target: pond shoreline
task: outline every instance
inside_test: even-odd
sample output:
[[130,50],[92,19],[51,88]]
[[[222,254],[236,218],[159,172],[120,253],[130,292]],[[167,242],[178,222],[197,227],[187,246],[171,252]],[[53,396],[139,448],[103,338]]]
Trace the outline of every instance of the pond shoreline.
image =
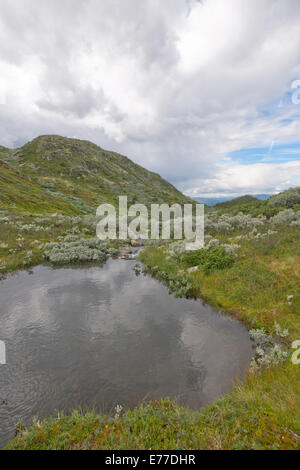
[[[246,378],[231,392],[219,401],[200,412],[191,411],[172,402],[155,402],[141,405],[134,409],[125,413],[123,417],[119,419],[118,427],[111,416],[92,414],[79,414],[74,421],[74,426],[70,427],[70,422],[68,417],[56,419],[50,418],[44,422],[42,428],[45,433],[41,441],[41,431],[35,427],[31,428],[34,435],[26,445],[26,431],[7,447],[12,448],[57,448],[57,440],[60,434],[54,435],[52,441],[48,432],[59,423],[67,428],[73,437],[77,447],[82,445],[83,439],[78,434],[76,425],[84,426],[86,439],[91,439],[95,448],[123,448],[144,448],[144,441],[139,442],[136,435],[125,439],[125,435],[119,433],[119,425],[125,426],[125,420],[130,422],[138,416],[146,420],[152,430],[150,434],[148,443],[153,449],[157,448],[174,449],[174,435],[169,442],[170,435],[165,439],[163,444],[155,444],[155,435],[160,437],[160,431],[156,427],[156,420],[159,413],[165,413],[165,418],[170,424],[170,429],[174,430],[174,414],[180,413],[188,419],[191,426],[198,428],[198,437],[192,446],[187,448],[205,448],[212,449],[217,448],[214,442],[216,433],[221,432],[222,448],[232,448],[235,438],[231,436],[234,423],[230,419],[225,427],[217,423],[213,417],[219,414],[229,413],[234,400],[237,407],[236,420],[242,421],[246,434],[252,435],[252,441],[248,442],[241,437],[237,438],[238,448],[261,448],[294,448],[300,448],[297,431],[297,426],[291,429],[289,424],[279,425],[280,421],[288,423],[281,415],[278,421],[276,413],[272,419],[268,414],[261,415],[259,409],[263,408],[265,403],[273,403],[273,397],[285,387],[288,400],[295,394],[297,380],[294,369],[289,362],[271,370],[261,371],[257,375]],[[88,432],[87,422],[91,420],[102,429],[102,423],[106,422],[116,439],[122,439],[112,447],[105,436],[95,440],[93,432]],[[211,296],[201,292],[201,297],[211,305],[215,306],[224,313],[234,317],[247,327],[253,326],[249,319],[227,305],[220,305],[218,301],[214,302]],[[268,437],[260,438],[259,434],[263,428],[267,430],[272,424],[277,431]],[[249,406],[253,392],[259,397],[256,405],[252,406],[246,411]],[[253,427],[251,423],[253,416],[260,422]],[[208,433],[205,438],[201,431],[204,425]],[[272,384],[273,392],[268,391],[268,384]],[[72,444],[68,443],[64,448],[72,448]],[[189,435],[190,426],[185,432]],[[145,418],[151,414],[152,418]]]
[[[154,397],[180,396],[185,406],[195,408],[203,407],[231,389],[233,380],[244,375],[252,355],[251,343],[246,330],[238,322],[230,320],[210,307],[188,299],[177,299],[169,294],[165,286],[148,275],[137,276],[134,270],[134,260],[111,259],[103,266],[82,265],[53,267],[41,266],[34,268],[31,274],[23,271],[3,282],[1,311],[6,313],[2,318],[2,333],[6,341],[10,359],[5,367],[7,379],[19,382],[18,392],[26,401],[14,402],[14,388],[2,390],[3,397],[9,396],[8,404],[10,408],[24,409],[24,416],[30,417],[37,413],[44,417],[51,408],[44,409],[44,403],[52,404],[52,394],[55,399],[51,409],[71,410],[77,407],[76,403],[79,399],[85,407],[91,407],[91,397],[84,395],[84,390],[90,391],[97,385],[98,390],[93,399],[100,409],[109,397],[108,408],[113,406],[110,400],[133,408],[145,396]],[[40,381],[39,360],[42,366],[41,377],[46,373],[47,381],[51,379],[51,388],[37,395],[45,387]],[[56,375],[61,374],[68,363],[67,381],[64,373],[56,391],[55,385]],[[84,352],[95,355],[93,361],[85,364]],[[129,377],[136,368],[138,374],[127,384],[127,366]],[[76,386],[76,395],[70,388],[69,381],[76,370],[71,387]],[[18,356],[26,358],[25,363],[18,365]],[[111,381],[113,389],[109,392],[104,392]],[[60,403],[58,394],[60,389],[64,390]],[[16,423],[22,416],[11,415]],[[16,336],[19,341],[12,347],[12,341]],[[37,405],[31,410],[31,401],[36,401]],[[12,303],[11,293],[18,290]],[[101,373],[95,384],[93,377],[97,378],[97,370]],[[78,356],[77,366],[71,361]],[[77,339],[77,323],[81,335]],[[23,391],[23,370],[26,374]],[[114,387],[119,390],[114,398]],[[133,384],[137,392],[130,391]],[[115,318],[118,323],[109,324]],[[74,334],[79,343],[74,343]],[[30,393],[31,384],[36,384]]]

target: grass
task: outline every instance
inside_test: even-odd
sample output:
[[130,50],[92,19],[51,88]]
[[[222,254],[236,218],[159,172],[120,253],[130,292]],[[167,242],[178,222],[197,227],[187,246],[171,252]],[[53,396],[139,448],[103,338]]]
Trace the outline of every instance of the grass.
[[[243,382],[237,383],[233,391],[214,404],[200,411],[189,410],[167,399],[142,403],[132,410],[126,410],[120,415],[76,411],[70,416],[53,416],[41,422],[37,421],[28,429],[19,428],[19,435],[8,445],[8,449],[290,449],[300,449],[300,372],[299,365],[292,364],[290,359],[283,364],[250,374]],[[193,294],[241,320],[246,325],[253,328],[265,327],[268,332],[274,333],[274,320],[283,328],[288,328],[290,335],[284,340],[289,347],[291,341],[300,337],[299,321],[300,301],[299,283],[300,255],[299,229],[289,228],[262,240],[246,240],[242,242],[238,258],[231,266],[207,272],[201,269],[188,275],[193,290]],[[144,263],[156,273],[165,272],[172,279],[189,266],[186,260],[167,257],[167,247],[147,247],[140,256]],[[229,242],[228,236],[221,235],[222,242]],[[291,305],[287,300],[288,295],[294,295]]]
[[152,203],[178,203],[182,204],[192,202],[169,183],[155,173],[149,171],[136,164],[126,157],[117,153],[105,150],[90,142],[76,139],[48,135],[39,137],[17,149],[0,148],[0,209],[8,209],[20,212],[29,211],[37,213],[52,212],[59,212],[70,215],[89,213],[95,214],[96,208],[103,203],[117,204],[119,195],[127,195],[129,205],[138,202],[148,205]]
[[5,210],[9,209],[15,211],[24,212],[28,211],[38,213],[51,212],[55,212],[59,211],[68,215],[73,215],[80,214],[81,211],[68,202],[46,192],[40,185],[21,175],[10,167],[0,160],[0,192],[1,196],[0,201],[0,209]]
[[[8,273],[13,272],[19,269],[29,268],[45,262],[43,245],[46,243],[63,241],[66,237],[75,235],[79,239],[95,237],[95,229],[94,225],[89,223],[89,218],[85,221],[84,217],[57,216],[53,217],[49,215],[39,216],[30,213],[24,214],[12,214],[10,211],[9,215],[0,215],[0,278]],[[119,241],[111,241],[110,246],[114,248],[118,247]],[[33,228],[37,227],[40,230],[24,230],[25,227]]]
[[[288,228],[283,232],[279,232],[267,238],[259,240],[243,241],[238,258],[232,265],[225,269],[217,269],[211,272],[201,269],[196,272],[189,274],[189,281],[193,286],[193,292],[195,296],[203,299],[212,305],[234,316],[247,326],[253,328],[267,327],[268,332],[272,330],[275,320],[283,328],[289,328],[291,339],[300,339],[300,287],[299,283],[300,273],[300,234],[298,228]],[[150,268],[155,266],[172,277],[188,267],[184,261],[167,258],[165,248],[159,249],[151,247],[143,251],[140,258]],[[289,295],[294,295],[291,305],[286,299]],[[226,242],[228,237],[223,236],[221,241]]]
[[[9,272],[12,272],[18,269],[27,268],[41,263],[44,259],[43,254],[39,247],[40,244],[57,240],[59,236],[62,236],[72,229],[72,222],[64,220],[61,224],[57,218],[53,218],[53,223],[37,223],[38,218],[31,215],[24,215],[16,214],[8,216],[9,223],[0,221],[0,274],[4,275]],[[20,231],[20,227],[26,225],[35,224],[48,229],[44,231],[34,232]],[[33,253],[30,259],[26,261],[26,256],[29,251]]]
[[11,449],[148,449],[156,450],[163,449],[300,449],[300,431],[298,409],[299,411],[299,395],[296,387],[295,366],[288,363],[273,370],[269,370],[250,377],[242,384],[238,385],[235,390],[216,403],[201,411],[193,411],[182,407],[167,399],[141,404],[132,410],[128,410],[119,416],[76,411],[70,416],[60,415],[41,422],[37,421],[27,430],[20,430],[20,435],[6,448]]
[[[284,364],[249,374],[243,382],[237,383],[233,391],[214,404],[200,411],[192,411],[166,399],[142,404],[132,410],[126,410],[119,416],[77,411],[70,416],[59,415],[42,421],[35,420],[32,426],[26,430],[20,423],[18,437],[8,445],[7,449],[300,449],[300,366],[291,363],[290,358]],[[157,175],[148,172],[121,155],[106,151],[88,142],[45,135],[19,149],[11,150],[0,147],[0,276],[19,269],[36,265],[45,260],[39,245],[48,242],[58,241],[74,232],[74,221],[67,217],[51,217],[55,211],[70,216],[82,216],[75,225],[78,236],[85,237],[95,236],[95,228],[84,224],[84,213],[92,212],[101,202],[115,202],[118,194],[129,194],[128,204],[135,202],[190,202],[185,197]],[[172,283],[172,291],[188,292],[233,316],[250,328],[263,328],[274,335],[275,321],[282,329],[289,328],[289,337],[276,339],[284,342],[286,347],[290,347],[292,341],[300,338],[300,230],[296,227],[284,226],[275,228],[278,232],[261,239],[241,239],[237,258],[224,260],[224,253],[216,250],[213,259],[188,257],[168,257],[167,247],[148,247],[141,253],[141,259],[154,275]],[[299,197],[291,191],[286,195],[274,196],[272,204],[267,201],[252,202],[246,199],[233,206],[220,208],[219,214],[233,214],[241,212],[255,216],[262,214],[270,218]],[[237,235],[245,235],[246,231],[234,231],[227,235],[217,234],[220,243],[230,244]],[[38,231],[23,231],[24,224],[40,227]],[[197,272],[187,273],[187,269],[196,262],[200,267]],[[183,271],[185,285],[178,281]]]

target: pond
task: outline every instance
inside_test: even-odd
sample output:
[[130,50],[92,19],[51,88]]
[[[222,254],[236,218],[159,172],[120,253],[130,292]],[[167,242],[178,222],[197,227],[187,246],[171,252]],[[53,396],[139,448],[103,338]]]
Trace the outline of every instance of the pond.
[[48,266],[38,266],[30,272],[22,271],[5,279],[0,282],[0,339],[6,343],[7,358],[6,365],[0,365],[0,447],[4,446],[14,435],[16,424],[21,421],[29,424],[34,416],[44,417],[58,410],[67,412],[78,407],[100,411],[110,411],[118,404],[127,407],[132,407],[142,400],[165,397],[177,398],[184,405],[199,408],[215,400],[231,388],[235,379],[244,374],[253,354],[252,346],[247,330],[238,322],[219,313],[211,307],[198,300],[177,299],[168,294],[168,288],[150,276],[136,275],[132,268],[136,261],[109,259],[104,266],[65,268],[55,269]]

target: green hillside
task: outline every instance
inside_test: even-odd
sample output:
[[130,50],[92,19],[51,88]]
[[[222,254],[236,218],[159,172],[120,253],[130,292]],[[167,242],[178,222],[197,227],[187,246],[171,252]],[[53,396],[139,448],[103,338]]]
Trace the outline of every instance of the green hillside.
[[28,178],[24,177],[16,170],[11,167],[0,159],[0,209],[12,209],[24,212],[52,212],[59,211],[68,214],[80,213],[80,211],[65,201],[48,193],[45,189]]
[[90,142],[51,135],[39,137],[17,149],[8,149],[0,146],[0,159],[4,162],[0,166],[0,209],[13,209],[17,211],[29,210],[37,213],[58,211],[66,214],[89,213],[94,213],[98,205],[104,202],[117,204],[119,195],[128,195],[128,204],[143,203],[148,205],[152,203],[184,203],[192,202],[156,173],[151,172],[136,164],[128,158],[117,153],[105,150]]
[[300,186],[293,188],[291,188],[283,192],[270,197],[271,198],[267,201],[269,206],[278,207],[285,207],[289,208],[293,207],[297,204],[300,204]]
[[266,200],[260,200],[250,196],[243,196],[236,199],[215,205],[215,206],[206,208],[206,213],[231,214],[236,215],[240,213],[249,214],[256,217],[261,214],[269,218],[274,216],[284,209],[291,209],[300,210],[300,187],[294,187],[296,188],[291,188],[275,195]]
[[248,204],[259,201],[258,199],[250,195],[244,195],[246,196],[242,196],[232,199],[232,200],[219,203],[214,206],[218,209],[225,209],[230,208],[234,206],[246,204]]

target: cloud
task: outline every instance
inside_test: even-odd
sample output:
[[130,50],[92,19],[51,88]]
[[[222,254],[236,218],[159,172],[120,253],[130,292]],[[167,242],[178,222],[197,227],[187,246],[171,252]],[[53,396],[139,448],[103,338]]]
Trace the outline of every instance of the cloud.
[[290,187],[300,185],[300,160],[281,164],[260,163],[249,165],[244,165],[236,164],[231,161],[218,166],[213,178],[200,179],[197,185],[197,180],[192,180],[193,187],[184,191],[188,196],[195,197],[200,195],[205,197],[214,196],[218,197],[227,196],[235,196],[239,194],[253,194],[266,193],[270,194],[282,191]]
[[[102,146],[125,154],[147,168],[158,172],[186,192],[198,191],[219,193],[224,186],[223,171],[230,182],[232,192],[253,191],[259,186],[262,191],[286,186],[291,179],[283,166],[271,160],[273,182],[265,179],[270,176],[265,166],[251,165],[256,176],[241,185],[237,174],[250,176],[249,161],[238,169],[230,153],[253,147],[267,147],[272,158],[273,143],[283,145],[299,141],[300,129],[300,108],[291,100],[291,83],[300,77],[300,4],[298,0],[252,0],[248,2],[239,0],[163,0],[135,0],[100,2],[96,0],[22,0],[1,0],[0,25],[0,144],[10,146],[17,146],[40,134],[53,133],[92,140]],[[223,165],[227,155],[226,170]]]

